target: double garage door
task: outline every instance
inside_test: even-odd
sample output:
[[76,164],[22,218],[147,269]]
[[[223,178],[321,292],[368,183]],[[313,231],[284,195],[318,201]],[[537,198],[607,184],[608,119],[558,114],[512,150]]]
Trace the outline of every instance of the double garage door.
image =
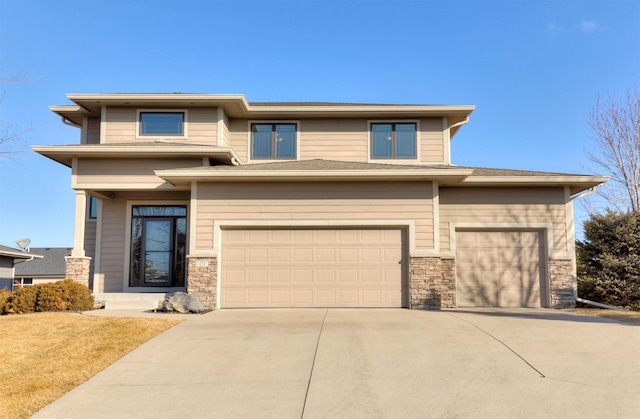
[[407,269],[406,234],[403,229],[383,229],[236,229],[224,230],[222,236],[222,268],[220,304],[222,308],[260,307],[406,307],[404,296]]
[[456,254],[457,293],[458,306],[463,307],[544,307],[548,306],[547,299],[548,292],[545,271],[545,246],[544,235],[542,231],[523,230],[519,231],[498,231],[457,231],[456,236],[457,247]]

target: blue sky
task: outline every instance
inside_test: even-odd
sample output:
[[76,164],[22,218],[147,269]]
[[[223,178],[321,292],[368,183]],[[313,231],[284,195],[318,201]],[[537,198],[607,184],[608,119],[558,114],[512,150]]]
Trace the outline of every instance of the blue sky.
[[[66,1],[0,0],[0,63],[2,80],[25,75],[24,82],[2,84],[1,127],[11,124],[24,131],[25,152],[0,161],[0,244],[13,246],[13,240],[29,236],[34,247],[72,246],[74,198],[70,185],[70,170],[30,151],[28,145],[78,144],[79,130],[63,125],[58,117],[48,110],[49,105],[68,104],[65,93],[166,92],[214,93],[243,93],[249,101],[319,101],[477,105],[469,123],[461,129],[451,144],[453,164],[576,173],[591,173],[584,153],[591,145],[586,121],[598,95],[620,94],[640,84],[640,1],[340,1]],[[585,218],[585,211],[577,210],[578,223]]]

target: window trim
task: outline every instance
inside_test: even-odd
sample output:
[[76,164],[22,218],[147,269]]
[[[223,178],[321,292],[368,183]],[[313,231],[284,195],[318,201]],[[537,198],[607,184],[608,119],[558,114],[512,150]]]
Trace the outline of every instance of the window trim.
[[[188,126],[189,124],[188,109],[136,109],[136,134],[134,138],[144,140],[163,139],[180,140],[184,140],[188,139]],[[184,115],[183,122],[183,131],[182,135],[161,134],[157,135],[153,135],[141,134],[141,113],[181,113]]]
[[[276,162],[297,161],[300,157],[300,146],[301,140],[300,129],[301,125],[299,120],[249,120],[247,127],[248,137],[247,142],[248,146],[247,159],[248,162]],[[295,152],[295,156],[292,158],[253,158],[252,154],[253,136],[252,126],[258,124],[269,124],[273,125],[282,124],[296,125]]]
[[[414,164],[420,162],[420,157],[421,151],[420,146],[421,142],[420,135],[420,120],[417,119],[413,120],[367,120],[367,154],[368,162],[381,163],[406,164]],[[372,132],[372,124],[410,124],[415,124],[416,128],[415,136],[416,156],[413,158],[399,158],[395,157],[383,158],[376,158],[372,156],[372,139],[373,141]]]

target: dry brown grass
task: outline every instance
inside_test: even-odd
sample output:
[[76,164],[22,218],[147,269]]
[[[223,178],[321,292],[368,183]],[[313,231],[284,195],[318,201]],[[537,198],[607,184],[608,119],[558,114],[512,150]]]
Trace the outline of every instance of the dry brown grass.
[[580,308],[566,310],[576,314],[583,314],[593,316],[608,318],[624,322],[636,324],[640,324],[640,312],[636,311],[620,311],[604,309]]
[[112,318],[100,318],[71,313],[58,312],[0,316],[0,392],[2,400],[0,404],[0,418],[26,418],[94,375],[146,341],[180,322],[174,319]]

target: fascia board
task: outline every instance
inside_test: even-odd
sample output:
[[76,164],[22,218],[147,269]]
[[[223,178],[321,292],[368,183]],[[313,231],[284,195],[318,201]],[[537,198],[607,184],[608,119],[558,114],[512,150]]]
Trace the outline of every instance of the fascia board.
[[471,174],[472,170],[467,169],[459,170],[448,170],[446,174],[439,170],[328,170],[324,171],[282,170],[263,171],[249,170],[216,171],[204,170],[175,170],[169,169],[153,171],[157,176],[173,184],[177,184],[194,180],[257,181],[321,181],[325,180],[340,181],[349,181],[354,180],[363,181],[368,180],[373,181],[414,180],[434,180],[443,179],[460,181]]
[[593,184],[595,185],[603,183],[609,180],[609,177],[597,176],[569,175],[551,175],[549,176],[471,176],[465,179],[462,183],[465,184],[550,184]]
[[16,252],[10,251],[0,250],[0,255],[2,256],[6,256],[11,257],[15,259],[30,259],[34,258],[37,259],[41,259],[44,257],[41,255],[33,254],[17,251]]
[[115,156],[121,158],[136,158],[145,157],[149,158],[158,157],[192,156],[197,157],[219,155],[228,156],[230,161],[240,161],[240,160],[234,149],[230,147],[183,146],[164,146],[160,147],[132,146],[102,146],[78,145],[76,146],[31,146],[32,150],[51,159],[70,167],[72,157],[104,157]]

